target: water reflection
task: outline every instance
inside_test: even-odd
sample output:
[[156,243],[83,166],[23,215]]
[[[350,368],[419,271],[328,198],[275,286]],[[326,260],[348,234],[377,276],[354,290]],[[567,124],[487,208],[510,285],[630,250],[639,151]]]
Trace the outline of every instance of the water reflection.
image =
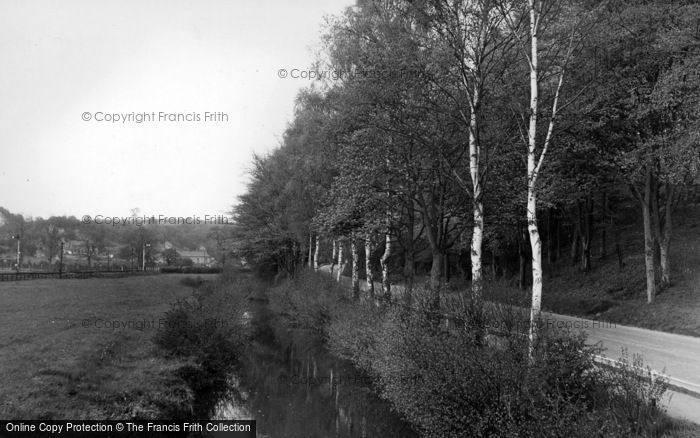
[[247,388],[250,392],[231,391],[241,395],[245,402],[233,400],[219,404],[214,417],[221,419],[235,419],[253,418],[257,420],[258,436],[274,438],[318,438],[337,437],[358,438],[381,437],[411,438],[418,436],[390,408],[388,404],[377,397],[370,389],[370,382],[348,363],[333,356],[325,349],[318,333],[306,330],[297,329],[272,336],[254,343],[243,363],[242,382],[232,381],[231,386],[237,388]]

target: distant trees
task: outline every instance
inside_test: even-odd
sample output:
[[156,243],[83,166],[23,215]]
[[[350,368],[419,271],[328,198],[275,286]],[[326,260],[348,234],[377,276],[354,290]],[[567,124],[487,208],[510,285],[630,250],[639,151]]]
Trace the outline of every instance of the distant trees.
[[285,147],[277,150],[267,157],[255,156],[247,193],[241,197],[239,204],[234,208],[235,226],[232,230],[232,250],[252,263],[293,274],[298,267],[303,266],[308,253],[305,249],[313,239],[312,221],[324,192],[330,184],[331,176],[334,172],[329,155],[332,149],[326,147],[325,138],[327,118],[327,108],[323,95],[308,91],[299,96],[294,121],[285,133],[284,140]]
[[58,269],[57,264],[61,254],[61,244],[64,243],[64,251],[69,257],[63,263],[86,267],[105,268],[108,264],[133,262],[134,267],[141,267],[144,245],[151,245],[146,247],[146,263],[153,263],[166,241],[178,248],[197,248],[202,246],[215,248],[224,241],[216,238],[229,235],[229,226],[217,226],[206,224],[200,226],[186,225],[121,224],[84,222],[72,216],[54,216],[47,218],[25,218],[0,207],[0,260],[16,259],[17,241],[12,236],[21,235],[21,261],[27,263],[30,259],[34,269]]
[[180,257],[176,249],[172,248],[168,248],[163,251],[162,256],[167,265],[170,266],[177,265],[180,260]]

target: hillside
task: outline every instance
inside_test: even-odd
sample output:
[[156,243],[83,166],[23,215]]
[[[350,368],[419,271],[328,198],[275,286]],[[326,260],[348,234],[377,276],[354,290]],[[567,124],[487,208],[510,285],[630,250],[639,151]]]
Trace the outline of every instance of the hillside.
[[[654,303],[650,305],[646,303],[642,228],[640,224],[628,227],[622,232],[621,239],[624,257],[624,267],[620,269],[615,255],[610,253],[607,258],[594,257],[591,273],[583,274],[577,266],[572,266],[569,258],[561,259],[545,276],[543,303],[545,309],[553,312],[581,316],[594,319],[687,335],[700,336],[700,208],[693,206],[677,212],[675,219],[674,234],[671,246],[672,286],[658,294]],[[503,285],[497,285],[490,291],[492,298],[502,301],[515,301],[525,305],[529,304],[529,293]]]

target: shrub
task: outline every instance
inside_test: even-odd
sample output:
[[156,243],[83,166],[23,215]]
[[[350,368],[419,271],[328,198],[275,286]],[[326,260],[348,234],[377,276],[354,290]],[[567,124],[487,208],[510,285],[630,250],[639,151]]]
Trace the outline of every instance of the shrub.
[[[491,308],[487,311],[468,299],[443,300],[453,316],[451,329],[436,323],[426,291],[417,290],[416,306],[420,311],[407,313],[403,309],[393,308],[382,311],[357,305],[334,316],[328,328],[329,346],[335,353],[347,358],[372,376],[383,396],[426,437],[492,436],[497,437],[539,437],[636,436],[655,435],[662,412],[650,400],[659,399],[663,391],[656,384],[634,372],[612,369],[602,373],[593,361],[599,347],[587,346],[583,336],[544,328],[535,352],[534,365],[528,361],[528,339],[520,334],[527,325],[523,313],[506,307]],[[483,336],[486,320],[501,329],[499,336]],[[653,419],[641,422],[640,416]]]
[[175,302],[165,314],[154,337],[154,342],[168,354],[183,358],[190,364],[180,370],[180,378],[184,379],[195,392],[208,391],[225,386],[227,374],[237,367],[247,333],[247,328],[242,325],[242,315],[245,310],[242,298],[246,282],[238,282],[227,287],[211,285],[197,290],[193,295]]
[[630,361],[627,351],[623,349],[620,357],[617,361],[618,366],[614,367],[605,366],[601,368],[600,376],[602,382],[611,390],[603,392],[601,396],[610,414],[618,424],[625,425],[629,435],[645,436],[646,435],[655,436],[664,428],[669,426],[664,417],[664,412],[660,402],[668,388],[669,383],[667,378],[653,374],[650,367],[645,367],[641,356],[635,354]]
[[[638,362],[622,361],[622,368],[601,368],[593,360],[600,348],[586,345],[584,336],[543,326],[534,354],[534,361],[529,361],[527,337],[521,334],[529,325],[527,312],[512,306],[488,306],[461,296],[445,295],[438,309],[431,293],[419,287],[414,290],[414,302],[411,309],[387,304],[377,308],[374,304],[350,302],[335,283],[327,277],[306,273],[274,291],[276,312],[287,314],[294,323],[324,331],[329,348],[337,355],[347,359],[372,378],[379,393],[425,437],[523,437],[656,436],[668,425],[657,403],[666,388],[661,380],[651,378]],[[450,323],[445,325],[443,315],[449,311]]]
[[330,277],[307,271],[301,271],[294,278],[290,278],[280,286],[271,291],[272,300],[271,305],[272,310],[289,318],[291,322],[302,327],[315,329],[321,331],[326,327],[332,316],[338,312],[337,308],[347,301],[345,297],[345,290],[334,282]]

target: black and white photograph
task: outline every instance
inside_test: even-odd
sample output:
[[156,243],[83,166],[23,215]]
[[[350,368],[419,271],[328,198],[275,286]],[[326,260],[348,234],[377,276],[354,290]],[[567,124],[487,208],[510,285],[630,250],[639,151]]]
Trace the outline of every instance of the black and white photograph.
[[461,438],[700,438],[700,0],[298,0],[0,0],[0,437]]

